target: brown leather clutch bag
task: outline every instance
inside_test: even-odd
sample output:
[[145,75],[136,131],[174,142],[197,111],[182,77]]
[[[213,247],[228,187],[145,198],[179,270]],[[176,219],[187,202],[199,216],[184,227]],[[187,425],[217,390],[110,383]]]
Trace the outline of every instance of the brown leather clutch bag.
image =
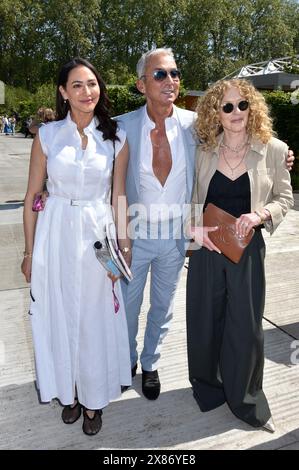
[[239,262],[244,251],[250,242],[254,234],[255,230],[253,228],[246,237],[239,238],[236,232],[235,226],[236,222],[236,218],[230,214],[211,203],[208,203],[203,215],[203,225],[207,227],[213,227],[218,226],[218,230],[209,233],[209,237],[211,240],[220,250],[225,256],[235,263]]

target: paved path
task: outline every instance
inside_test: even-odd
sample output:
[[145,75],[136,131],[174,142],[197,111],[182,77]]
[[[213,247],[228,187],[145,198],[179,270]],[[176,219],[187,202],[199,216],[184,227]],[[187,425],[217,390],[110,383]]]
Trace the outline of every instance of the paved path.
[[[208,413],[201,413],[192,396],[187,375],[185,324],[185,291],[186,269],[184,269],[176,297],[174,318],[170,332],[164,344],[160,369],[162,388],[161,397],[155,402],[148,401],[141,395],[141,379],[140,370],[134,381],[133,388],[105,409],[103,416],[103,430],[96,436],[91,438],[84,435],[81,430],[82,420],[71,426],[64,425],[60,418],[61,408],[55,400],[49,405],[39,405],[34,384],[34,364],[30,326],[27,312],[29,291],[19,271],[23,248],[22,219],[22,202],[26,188],[30,147],[32,141],[19,136],[0,136],[0,364],[0,449],[190,449],[299,449],[299,366],[291,363],[291,353],[295,355],[299,364],[299,340],[296,349],[292,349],[292,342],[299,338],[299,194],[296,195],[296,205],[271,239],[266,235],[267,251],[266,271],[267,275],[267,298],[264,323],[265,333],[265,353],[266,357],[264,386],[277,427],[275,434],[270,434],[262,430],[254,430],[234,417],[226,405]],[[142,313],[140,339],[143,331],[145,313],[148,306],[148,293],[147,289]]]

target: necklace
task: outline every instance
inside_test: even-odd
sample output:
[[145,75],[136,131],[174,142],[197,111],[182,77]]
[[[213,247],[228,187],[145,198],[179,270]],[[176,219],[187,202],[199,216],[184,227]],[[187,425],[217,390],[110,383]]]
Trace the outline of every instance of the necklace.
[[155,143],[153,139],[153,135],[151,135],[151,142],[153,147],[161,149],[161,150],[169,147],[169,142],[166,135],[164,135],[160,138],[160,142],[159,143]]
[[166,142],[159,144],[155,144],[157,143],[152,142],[152,146],[156,148],[163,149],[164,149],[169,146],[167,141],[167,144]]
[[156,148],[161,148],[161,146],[157,144],[156,145],[153,141],[152,143],[152,146]]
[[222,154],[225,162],[227,166],[230,170],[231,174],[231,177],[229,177],[233,180],[235,179],[234,172],[239,168],[243,161],[247,152],[245,150],[242,157],[236,166],[232,167],[228,161],[225,155],[225,151],[223,148]]
[[250,142],[247,140],[245,141],[239,145],[235,147],[231,147],[231,146],[223,142],[222,141],[221,146],[226,148],[230,150],[235,153],[238,153]]
[[82,139],[83,139],[86,137],[86,133],[85,135],[83,128],[82,130],[77,127],[78,132]]

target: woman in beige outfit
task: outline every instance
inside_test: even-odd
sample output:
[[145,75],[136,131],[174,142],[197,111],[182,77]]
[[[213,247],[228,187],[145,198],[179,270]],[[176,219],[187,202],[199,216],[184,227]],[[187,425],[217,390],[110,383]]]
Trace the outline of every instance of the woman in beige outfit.
[[262,321],[265,297],[265,283],[264,266],[265,246],[261,230],[262,226],[272,234],[293,204],[289,173],[285,166],[285,158],[288,152],[287,145],[274,137],[265,99],[247,80],[233,80],[216,82],[206,93],[198,105],[198,116],[196,130],[203,144],[198,149],[196,176],[192,205],[194,214],[197,203],[205,206],[210,202],[236,217],[236,231],[239,237],[245,237],[254,226],[255,234],[239,263],[235,264],[223,255],[209,238],[208,233],[217,227],[201,227],[199,218],[195,217],[189,230],[194,239],[202,248],[194,252],[190,260],[187,285],[187,322],[189,375],[195,399],[202,411],[210,411],[226,402],[236,416],[254,427],[262,427],[274,433],[274,426],[267,400],[262,389],[264,357]]

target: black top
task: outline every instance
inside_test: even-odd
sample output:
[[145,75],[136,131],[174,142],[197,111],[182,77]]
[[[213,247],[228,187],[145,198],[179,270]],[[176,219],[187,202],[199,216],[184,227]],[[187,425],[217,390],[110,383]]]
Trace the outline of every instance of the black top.
[[247,172],[241,175],[238,179],[232,180],[219,171],[217,169],[210,182],[205,203],[205,207],[210,202],[234,216],[238,217],[242,214],[251,212],[251,203],[250,184],[249,177]]

